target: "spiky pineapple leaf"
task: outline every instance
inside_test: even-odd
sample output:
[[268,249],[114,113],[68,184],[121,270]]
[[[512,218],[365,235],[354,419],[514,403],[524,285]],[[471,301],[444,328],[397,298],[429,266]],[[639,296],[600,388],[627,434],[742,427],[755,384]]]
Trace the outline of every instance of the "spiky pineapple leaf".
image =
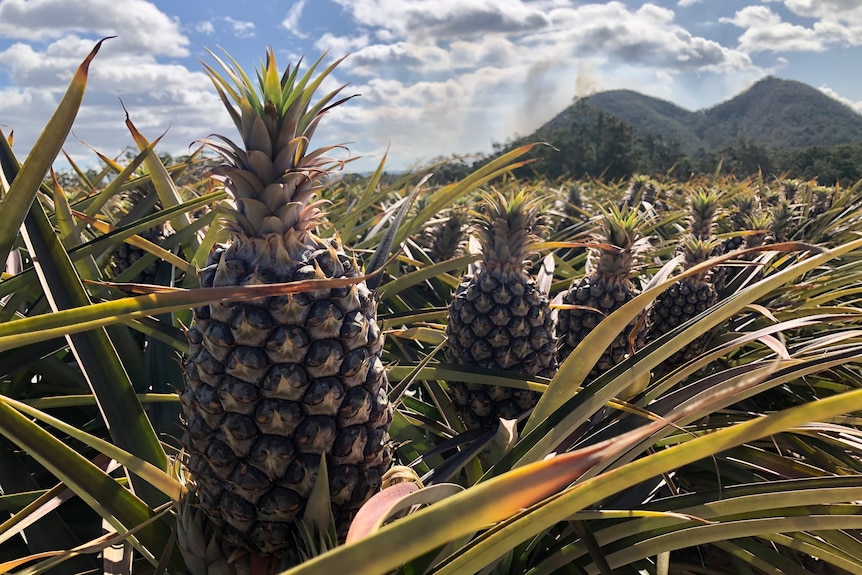
[[10,184],[10,188],[4,196],[2,204],[5,224],[0,228],[0,261],[6,260],[16,240],[21,227],[45,175],[56,158],[70,130],[82,102],[87,82],[89,67],[106,38],[99,41],[78,68],[67,90],[51,118],[36,142],[23,166],[19,169],[11,149],[11,145],[0,131],[0,167]]
[[[151,175],[155,189],[164,208],[171,208],[183,203],[176,185],[160,159],[153,151],[154,145],[160,140],[161,136],[152,143],[138,131],[126,111],[126,118],[125,123],[141,152],[150,150],[144,158],[144,164]],[[191,219],[187,213],[182,212],[171,219],[171,224],[175,230],[179,231],[191,224]],[[199,243],[191,239],[185,247],[187,257],[191,258]]]
[[185,495],[185,488],[174,478],[164,471],[120,448],[111,443],[85,432],[27,404],[5,397],[0,397],[0,402],[5,404],[28,416],[50,425],[59,431],[79,441],[116,461],[130,471],[158,489],[174,502],[178,501]]
[[[100,330],[74,336],[67,334],[67,340],[98,402],[105,422],[118,445],[156,466],[165,469],[166,456],[134,393],[134,388],[105,330]],[[64,248],[60,243],[40,203],[34,202],[24,220],[23,236],[44,292],[54,312],[89,305],[90,301],[76,272]],[[147,483],[135,480],[141,496],[154,505],[164,503],[164,498]],[[13,155],[6,158],[10,168],[18,167]],[[7,172],[7,177],[14,182],[20,172],[16,171]]]
[[350,278],[309,280],[277,284],[230,287],[185,289],[139,284],[105,284],[114,287],[122,287],[132,290],[147,290],[146,295],[122,298],[117,300],[81,306],[52,313],[15,320],[0,324],[0,351],[24,346],[62,336],[78,333],[143,317],[187,309],[210,303],[225,301],[240,301],[262,297],[349,286],[369,279],[367,275]]
[[[779,433],[811,421],[827,420],[836,415],[862,409],[862,390],[855,390],[731,426],[652,454],[615,469],[578,482],[558,496],[544,500],[541,504],[484,535],[482,541],[468,550],[457,553],[445,567],[435,571],[439,575],[451,575],[475,571],[485,566],[518,543],[528,539],[552,525],[569,517],[573,513],[647,479],[738,445]],[[850,527],[851,521],[837,520],[834,528]]]
[[[126,531],[124,526],[134,527],[146,522],[155,515],[152,509],[135,495],[97,467],[4,402],[0,402],[0,433],[18,445],[59,479],[120,532]],[[140,543],[139,549],[147,558],[159,557],[168,544],[170,529],[166,523],[150,524],[139,532],[137,539]]]
[[[395,238],[401,226],[401,223],[412,205],[422,190],[424,185],[432,175],[428,174],[421,179],[416,185],[411,193],[408,197],[402,204],[400,208],[391,221],[387,230],[374,253],[372,258],[368,265],[368,273],[372,274],[384,266],[385,262],[389,259],[391,248]],[[377,274],[370,278],[367,282],[369,289],[374,290],[379,286],[382,278]]]

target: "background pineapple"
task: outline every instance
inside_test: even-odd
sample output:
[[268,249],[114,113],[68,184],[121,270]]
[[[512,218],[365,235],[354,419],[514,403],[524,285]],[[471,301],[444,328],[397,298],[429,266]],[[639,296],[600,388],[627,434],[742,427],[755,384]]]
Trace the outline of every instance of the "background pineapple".
[[[713,277],[714,268],[691,276],[681,278],[657,297],[648,314],[648,339],[652,341],[691,319],[717,303],[718,293]],[[717,239],[703,239],[690,234],[682,240],[680,245],[683,256],[683,269],[688,269],[709,259],[718,244]],[[698,356],[703,350],[711,334],[704,332],[684,348],[674,354],[662,363],[656,371],[659,374],[667,372]]]
[[[126,205],[127,215],[119,221],[118,225],[136,221],[160,208],[157,202],[153,202],[152,198],[157,197],[154,189],[136,188],[120,194],[120,202]],[[108,261],[113,277],[118,276],[147,254],[145,250],[127,243],[122,243],[110,255]],[[159,246],[174,232],[166,222],[152,227],[137,235]],[[155,260],[132,278],[127,278],[128,282],[155,283],[159,260]]]
[[[376,321],[376,301],[367,286],[361,282],[347,287],[263,298],[251,302],[214,304],[195,308],[195,322],[188,332],[187,386],[180,397],[186,419],[189,466],[196,484],[200,505],[228,543],[262,554],[289,554],[294,545],[296,521],[301,518],[323,455],[328,468],[332,508],[339,530],[344,533],[355,510],[377,490],[391,459],[388,430],[391,419],[386,376],[380,357],[383,340]],[[301,77],[289,67],[280,78],[271,49],[259,74],[260,91],[234,67],[221,63],[235,87],[208,66],[207,71],[243,138],[240,146],[221,136],[222,142],[207,142],[225,161],[214,173],[237,202],[232,221],[227,222],[231,243],[215,247],[201,273],[201,286],[237,286],[332,278],[354,278],[362,274],[354,258],[347,255],[337,238],[320,238],[313,232],[324,217],[316,200],[330,181],[328,168],[336,162],[324,156],[327,148],[309,152],[308,142],[325,111],[345,101],[332,102],[340,90],[335,90],[311,105],[312,92],[337,63],[312,78],[320,59]]]
[[[566,307],[559,309],[558,324],[558,346],[560,362],[564,360],[600,321],[636,296],[638,292],[631,279],[633,269],[638,253],[644,250],[648,244],[640,235],[639,226],[641,221],[635,208],[612,208],[602,216],[602,229],[592,255],[596,262],[586,276],[573,282],[569,289],[562,293],[561,301]],[[624,359],[625,355],[644,345],[645,324],[636,320],[626,327],[602,356],[589,374],[594,377],[606,371]],[[634,348],[629,342],[633,336]]]
[[[553,377],[557,369],[553,321],[548,299],[527,271],[527,258],[531,252],[531,245],[538,240],[535,230],[539,216],[539,204],[528,200],[522,191],[510,199],[498,193],[486,196],[485,212],[475,214],[474,226],[483,254],[480,271],[459,285],[449,306],[449,318],[446,330],[448,341],[446,352],[447,360],[453,364],[503,370],[535,376]],[[514,419],[535,405],[540,397],[537,392],[505,387],[459,382],[449,382],[452,399],[467,428],[490,428],[496,425],[499,418]]]
[[466,228],[469,217],[466,209],[455,207],[447,212],[437,221],[422,231],[419,240],[420,245],[426,249],[426,253],[433,262],[438,263],[452,258],[462,254],[467,240]]

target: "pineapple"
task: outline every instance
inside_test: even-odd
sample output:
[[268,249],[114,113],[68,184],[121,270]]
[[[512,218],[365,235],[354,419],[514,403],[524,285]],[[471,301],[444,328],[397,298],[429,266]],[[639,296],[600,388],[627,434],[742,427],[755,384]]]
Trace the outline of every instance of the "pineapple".
[[712,237],[714,233],[715,223],[714,223],[718,213],[719,203],[719,196],[714,190],[696,190],[691,194],[689,203],[690,207],[689,226],[689,232],[693,237],[704,240]]
[[797,205],[793,204],[787,199],[780,199],[770,210],[771,222],[769,227],[770,235],[768,242],[785,242],[792,238],[798,230],[801,223],[801,217]]
[[834,187],[830,187],[817,185],[812,188],[811,192],[809,217],[814,218],[818,217],[828,211],[832,206],[835,196],[836,191]]
[[[744,190],[734,195],[730,202],[729,213],[729,217],[722,221],[729,223],[729,228],[725,231],[732,232],[740,232],[748,230],[751,218],[760,214],[760,203],[755,193],[747,190]],[[726,253],[741,248],[745,241],[743,235],[726,238],[722,244],[722,253]]]
[[780,182],[779,190],[784,199],[791,203],[796,201],[797,194],[805,191],[807,187],[806,183],[798,179],[785,179]]
[[658,183],[652,178],[644,174],[637,174],[632,177],[621,201],[621,205],[631,207],[638,207],[647,204],[651,207],[654,207],[657,198],[658,188]]
[[[648,339],[651,341],[669,332],[714,305],[718,300],[718,293],[713,277],[713,270],[708,270],[694,275],[682,278],[657,297],[648,314]],[[703,239],[690,234],[684,238],[680,244],[684,258],[683,266],[686,270],[709,259],[718,244],[716,239]],[[702,352],[709,337],[708,332],[699,336],[686,347],[668,358],[657,371],[667,372],[691,360]]]
[[[486,196],[485,213],[475,213],[473,224],[482,250],[483,258],[477,273],[459,285],[449,306],[446,357],[453,364],[503,370],[534,376],[553,377],[557,369],[553,320],[548,299],[527,271],[527,258],[531,252],[531,246],[538,238],[535,232],[539,211],[538,203],[529,201],[523,191],[510,199],[498,193]],[[449,382],[453,401],[467,428],[490,428],[496,425],[499,418],[514,419],[536,405],[539,397],[537,392],[506,387],[457,382]]]
[[[113,277],[117,277],[147,254],[145,250],[127,243],[123,243],[109,255],[108,262]],[[148,195],[147,191],[140,189],[133,189],[120,195],[121,202],[128,205],[128,217],[120,221],[122,225],[126,219],[132,221],[148,215],[152,210],[147,210],[147,213],[139,213],[144,206]],[[140,233],[140,237],[160,246],[173,232],[168,224],[164,223],[152,227]],[[142,283],[155,283],[159,260],[155,260],[133,278],[127,278],[127,281]],[[150,194],[155,198],[156,190],[149,190]]]
[[581,224],[589,220],[589,212],[586,202],[583,185],[580,183],[568,183],[554,190],[560,197],[557,203],[556,211],[562,216],[556,227],[558,231],[564,230]]
[[[635,208],[613,208],[602,216],[602,232],[598,238],[599,242],[593,250],[592,256],[597,258],[594,268],[584,277],[573,282],[569,289],[562,294],[561,302],[566,306],[559,309],[558,324],[558,347],[560,361],[569,356],[574,349],[602,319],[618,309],[637,295],[637,291],[631,279],[633,267],[637,257],[648,245],[646,239],[640,236],[639,227],[641,220]],[[627,354],[644,345],[645,323],[635,320],[622,331],[592,369],[590,376],[595,377],[608,370],[624,359]],[[634,350],[630,343],[634,341]]]
[[[197,307],[187,334],[191,351],[185,363],[187,385],[182,394],[189,464],[201,508],[225,542],[261,555],[289,556],[323,456],[327,465],[332,508],[338,530],[344,535],[355,510],[377,490],[392,457],[388,431],[392,416],[387,394],[387,377],[380,359],[383,339],[377,324],[375,296],[362,281],[350,286]],[[332,102],[340,90],[331,91],[312,106],[313,92],[338,62],[312,78],[320,59],[302,76],[290,68],[279,78],[274,53],[268,49],[264,66],[258,71],[259,91],[243,72],[218,60],[234,86],[208,65],[207,71],[242,137],[240,145],[220,136],[221,142],[206,142],[224,161],[213,173],[236,202],[226,226],[231,236],[229,244],[215,246],[199,276],[203,287],[254,285],[328,278],[355,278],[363,273],[354,258],[346,254],[338,238],[319,238],[314,231],[323,218],[320,195],[332,181],[329,168],[339,162],[325,156],[328,147],[309,152],[309,139],[327,110],[345,101]]]
[[468,217],[466,210],[462,208],[454,208],[440,221],[430,226],[423,231],[419,239],[422,246],[426,248],[428,256],[433,262],[438,263],[461,255],[466,245],[466,229]]

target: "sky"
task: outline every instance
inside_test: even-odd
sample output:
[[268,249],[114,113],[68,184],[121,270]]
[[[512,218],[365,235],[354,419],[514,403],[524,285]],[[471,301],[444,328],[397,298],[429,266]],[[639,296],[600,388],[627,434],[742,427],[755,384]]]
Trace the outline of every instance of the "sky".
[[65,150],[82,165],[94,164],[93,148],[112,157],[134,144],[124,124],[124,107],[139,130],[151,140],[164,134],[157,150],[175,155],[187,153],[213,133],[239,138],[201,63],[217,65],[207,51],[226,51],[250,74],[271,46],[280,66],[313,61],[326,51],[325,63],[347,54],[323,88],[349,83],[345,95],[360,94],[329,113],[314,136],[316,146],[347,143],[353,171],[373,170],[386,153],[386,168],[394,171],[422,165],[440,157],[491,153],[494,144],[530,134],[581,96],[612,89],[632,89],[695,110],[721,103],[767,75],[806,82],[862,113],[862,0],[676,0],[592,2],[565,0],[265,0],[0,0],[0,131],[14,133],[14,151],[23,160],[53,113],[78,65],[101,37],[110,36],[91,66],[87,92]]

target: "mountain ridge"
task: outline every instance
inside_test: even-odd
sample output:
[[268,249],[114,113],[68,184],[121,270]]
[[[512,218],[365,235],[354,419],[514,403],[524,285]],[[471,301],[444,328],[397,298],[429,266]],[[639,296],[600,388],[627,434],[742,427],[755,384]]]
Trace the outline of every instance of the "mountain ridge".
[[537,130],[531,137],[541,137],[543,132],[578,125],[584,106],[600,110],[630,125],[636,136],[661,137],[665,142],[676,143],[683,152],[692,153],[702,149],[708,152],[718,151],[744,140],[768,148],[790,149],[817,146],[832,146],[862,141],[862,116],[847,105],[811,86],[797,81],[768,76],[731,98],[708,108],[690,111],[672,102],[629,90],[615,90],[600,92],[579,99]]

